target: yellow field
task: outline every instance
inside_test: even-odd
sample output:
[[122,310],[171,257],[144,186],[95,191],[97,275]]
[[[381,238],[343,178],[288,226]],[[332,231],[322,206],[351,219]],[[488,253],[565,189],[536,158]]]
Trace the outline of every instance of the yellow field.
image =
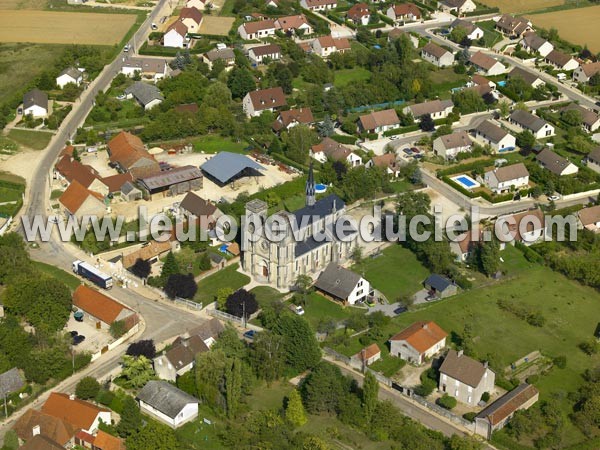
[[131,14],[113,14],[66,12],[36,11],[32,10],[3,10],[0,16],[0,42],[16,42],[68,44],[107,45],[118,44],[136,20],[136,16]]
[[222,36],[227,36],[235,20],[233,17],[225,17],[213,16],[205,15],[199,30],[199,34],[217,35]]
[[45,9],[48,0],[0,0],[0,10],[5,10],[28,9],[37,9],[41,10]]
[[538,10],[545,8],[564,4],[564,0],[482,0],[482,3],[490,7],[498,7],[502,13],[520,13]]
[[600,51],[600,28],[597,23],[600,17],[600,6],[593,6],[591,7],[581,8],[534,15],[529,17],[533,24],[542,28],[549,29],[553,27],[557,29],[560,37],[572,43],[582,45],[587,44],[590,50],[595,53]]

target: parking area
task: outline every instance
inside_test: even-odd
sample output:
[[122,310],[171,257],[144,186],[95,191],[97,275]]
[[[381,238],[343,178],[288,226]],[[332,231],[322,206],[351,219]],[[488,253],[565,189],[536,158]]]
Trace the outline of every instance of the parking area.
[[113,339],[108,330],[104,330],[96,329],[95,321],[93,322],[85,316],[83,322],[76,321],[72,312],[66,326],[66,332],[76,331],[78,335],[85,336],[85,340],[73,347],[76,352],[86,352],[95,353],[101,350],[105,346],[109,344]]

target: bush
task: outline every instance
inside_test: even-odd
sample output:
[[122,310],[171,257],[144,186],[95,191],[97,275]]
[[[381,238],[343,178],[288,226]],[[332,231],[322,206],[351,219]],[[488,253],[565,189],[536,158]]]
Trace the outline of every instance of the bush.
[[426,376],[421,375],[421,384],[414,389],[414,393],[420,396],[425,397],[429,396],[437,387],[437,383],[432,379]]
[[351,136],[341,135],[333,134],[335,135],[330,136],[331,139],[339,143],[344,144],[352,145],[356,144],[357,139],[355,136]]
[[562,369],[566,368],[567,363],[567,359],[566,356],[562,355],[554,358],[553,361],[554,365],[559,368]]
[[536,374],[533,374],[526,378],[526,382],[529,384],[534,384],[538,382],[540,377]]
[[197,291],[197,285],[192,274],[188,274],[186,275],[177,273],[169,276],[164,288],[165,292],[170,299],[173,299],[177,297],[188,299],[193,298]]
[[503,389],[507,391],[510,391],[516,387],[516,386],[512,381],[502,377],[497,376],[495,380],[495,384]]
[[442,407],[449,410],[453,409],[457,404],[457,400],[453,397],[449,396],[448,394],[444,394],[442,397],[437,400],[437,404]]
[[[464,413],[462,417],[466,420],[470,422],[474,422],[477,413],[473,412]],[[483,397],[482,398],[483,400]]]
[[93,398],[97,396],[100,390],[100,385],[95,378],[87,376],[81,379],[76,387],[75,393],[77,397],[81,399],[86,400]]
[[490,397],[490,393],[486,391],[486,392],[483,393],[481,397],[481,400],[487,403],[489,401]]

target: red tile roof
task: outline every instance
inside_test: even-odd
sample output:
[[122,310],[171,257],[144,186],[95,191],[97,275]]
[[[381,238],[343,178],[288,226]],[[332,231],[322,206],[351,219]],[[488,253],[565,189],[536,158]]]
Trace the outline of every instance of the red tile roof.
[[88,287],[84,285],[79,285],[73,294],[73,304],[94,317],[109,325],[115,321],[123,311],[132,311],[128,308],[120,303],[94,289]]
[[364,355],[364,360],[368,360],[367,361],[376,355],[381,353],[380,349],[376,343],[374,343],[363,349],[353,356],[363,362],[363,357]]
[[364,3],[357,3],[350,8],[347,13],[347,17],[353,20],[359,20],[363,17],[370,16],[370,11],[368,5]]
[[93,441],[94,448],[98,450],[125,450],[125,445],[122,439],[111,435],[101,430],[99,430]]
[[70,399],[70,396],[67,394],[52,392],[40,410],[45,413],[60,419],[67,423],[71,424],[76,429],[89,429],[92,425],[100,412],[110,411],[96,406],[91,403],[78,399]]
[[418,7],[414,4],[410,3],[406,3],[393,6],[393,10],[396,16],[399,17],[406,16],[411,14],[417,18],[421,18],[421,12]]
[[119,192],[124,184],[127,182],[132,182],[133,178],[131,174],[127,173],[118,174],[103,178],[101,180],[108,188],[110,193]]
[[405,340],[416,350],[420,353],[424,353],[447,336],[448,334],[434,322],[430,321],[429,322],[421,321],[414,323],[399,333],[391,337],[389,341]]
[[79,209],[88,197],[92,196],[101,202],[103,201],[103,196],[95,192],[89,190],[76,180],[73,180],[63,194],[60,196],[59,201],[71,214],[75,214]]
[[183,9],[182,7],[179,17],[180,19],[184,19],[189,18],[193,20],[198,24],[200,24],[202,20],[203,16],[202,14],[197,8],[193,7],[184,7]]
[[66,179],[71,183],[74,179],[87,188],[91,185],[94,180],[98,178],[98,174],[93,168],[73,159],[66,153],[55,166],[56,170]]
[[281,87],[265,89],[252,91],[248,93],[248,94],[253,105],[255,111],[265,110],[265,109],[281,107],[287,104],[284,92]]

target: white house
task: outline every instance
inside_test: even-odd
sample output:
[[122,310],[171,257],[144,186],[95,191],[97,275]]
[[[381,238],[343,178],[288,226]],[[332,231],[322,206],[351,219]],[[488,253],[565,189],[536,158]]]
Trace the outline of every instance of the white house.
[[417,121],[424,115],[428,114],[435,120],[445,118],[450,114],[451,114],[454,107],[452,100],[434,100],[408,106],[403,109],[403,114],[411,114]]
[[374,167],[379,167],[384,168],[387,174],[394,178],[398,178],[400,174],[400,165],[394,153],[388,153],[381,155],[376,155],[365,164],[365,167],[369,168]]
[[419,321],[414,323],[389,339],[390,345],[390,355],[395,356],[414,364],[420,365],[438,353],[445,347],[446,341],[447,333],[434,322]]
[[346,15],[347,19],[352,21],[355,25],[361,25],[365,26],[368,25],[371,17],[371,13],[369,7],[366,3],[356,3],[348,10]]
[[313,11],[323,11],[333,9],[337,7],[337,0],[301,0],[300,3],[301,7]]
[[494,193],[504,193],[513,189],[517,190],[523,187],[527,187],[529,183],[529,173],[523,163],[518,163],[512,165],[496,168],[485,173],[484,178],[485,183]]
[[522,39],[520,43],[524,50],[530,53],[539,53],[541,57],[545,57],[554,50],[554,46],[550,42],[536,34],[535,32],[531,31],[524,34]]
[[284,92],[281,87],[264,89],[252,91],[247,93],[243,100],[243,109],[247,116],[248,117],[257,117],[265,111],[273,111],[286,105],[287,104]]
[[440,136],[433,141],[433,150],[435,154],[443,157],[448,160],[453,159],[460,153],[472,151],[472,142],[467,132],[465,131],[459,131],[444,136]]
[[546,169],[558,176],[572,175],[577,173],[579,169],[578,167],[567,159],[557,154],[548,148],[546,148],[536,155],[536,160],[540,166]]
[[83,80],[83,72],[78,69],[73,67],[68,68],[63,70],[56,79],[56,83],[59,88],[64,88],[67,84],[71,83],[79,86]]
[[499,61],[485,54],[480,51],[472,55],[469,61],[478,71],[488,76],[500,75],[507,71],[507,67],[505,66]]
[[457,352],[451,348],[446,356],[439,370],[440,374],[439,386],[439,390],[455,398],[462,403],[473,406],[477,405],[485,392],[492,393],[494,389],[495,381],[495,373],[489,368],[487,363],[482,363],[471,358],[463,354],[462,350]]
[[507,131],[489,120],[485,120],[475,128],[475,140],[482,142],[485,145],[489,145],[497,152],[501,152],[514,150],[516,146],[516,138]]
[[332,54],[338,52],[343,52],[351,49],[350,42],[345,38],[334,38],[331,36],[322,36],[312,41],[311,45],[313,52],[323,58],[327,58]]
[[397,25],[402,24],[407,21],[416,21],[421,19],[421,11],[415,4],[411,3],[401,3],[403,4],[392,5],[388,8],[386,12],[386,16],[393,20]]
[[275,24],[275,21],[271,19],[266,19],[268,20],[254,21],[244,23],[238,27],[238,32],[241,38],[245,40],[263,39],[269,37],[274,36],[277,28]]
[[194,419],[198,416],[198,410],[199,400],[165,381],[160,381],[152,380],[147,383],[137,395],[141,411],[162,422],[174,428],[177,428],[186,423]]
[[520,78],[533,88],[537,88],[545,85],[545,82],[533,72],[530,72],[519,67],[514,67],[508,74],[508,79]]
[[326,294],[331,296],[345,303],[352,305],[360,301],[366,300],[371,291],[369,282],[356,273],[342,267],[335,262],[331,262],[320,275],[315,283],[315,287]]
[[538,139],[550,137],[555,135],[555,127],[544,120],[527,111],[517,109],[510,114],[508,121],[512,124],[522,129],[531,131],[530,132]]
[[514,245],[517,242],[527,245],[531,245],[551,235],[545,224],[545,217],[544,212],[538,208],[533,210],[528,210],[517,214],[506,216],[500,216],[497,221],[501,224],[497,224],[500,233],[504,236],[503,240],[509,242]]
[[178,20],[168,27],[166,32],[163,37],[163,45],[166,47],[184,48],[187,44],[186,37],[188,30],[185,24]]
[[166,77],[168,73],[169,67],[167,61],[159,58],[125,58],[120,72],[129,77],[133,76],[137,73],[143,78],[150,79],[156,82],[157,81]]
[[531,22],[527,19],[523,17],[516,17],[509,14],[503,14],[496,22],[495,28],[505,35],[509,37],[522,37],[525,33],[533,30]]
[[248,55],[251,62],[256,65],[262,64],[265,59],[269,61],[276,61],[281,59],[281,49],[279,45],[275,44],[266,45],[254,47],[250,49]]
[[195,8],[199,10],[204,10],[206,6],[206,2],[203,0],[187,0],[185,6],[189,8]]
[[309,126],[309,127],[313,125],[315,121],[312,112],[310,108],[298,108],[282,111],[280,112],[272,127],[277,133],[283,130],[283,129],[288,130],[293,127],[302,124]]
[[275,20],[275,25],[277,29],[282,31],[285,33],[292,33],[296,35],[302,34],[304,36],[312,34],[314,31],[312,27],[304,14],[290,16],[280,17]]
[[591,169],[597,173],[600,173],[600,147],[597,147],[591,151],[587,156],[585,160],[586,164],[587,167]]
[[441,47],[434,43],[429,42],[422,48],[421,53],[422,58],[438,67],[446,67],[450,66],[454,64],[454,55],[449,51]]
[[474,23],[470,21],[461,19],[456,19],[450,26],[451,30],[459,27],[464,29],[467,33],[466,37],[473,41],[482,38],[484,35],[484,31]]
[[579,210],[577,214],[580,226],[591,231],[598,232],[600,231],[600,204],[595,206],[589,207]]
[[82,430],[89,434],[95,434],[98,430],[100,423],[110,424],[112,419],[111,411],[107,409],[98,407],[92,403],[75,398],[75,396],[63,393],[52,392],[41,408],[42,413],[55,417],[72,426],[74,430]]
[[177,377],[186,373],[194,367],[196,355],[205,352],[209,351],[209,347],[205,344],[199,336],[195,335],[187,339],[178,338],[171,348],[163,354],[154,358],[154,369],[159,378],[169,381],[176,381]]
[[438,2],[438,9],[444,12],[454,12],[460,15],[470,12],[474,11],[476,8],[476,4],[471,0],[442,0]]
[[586,83],[595,75],[600,72],[600,61],[581,65],[573,71],[573,79],[577,82],[582,83]]
[[48,95],[44,92],[36,88],[29,91],[23,95],[23,115],[30,115],[34,118],[42,118],[48,115],[49,102],[48,104]]
[[160,104],[164,99],[160,91],[157,86],[152,84],[137,81],[125,89],[124,93],[127,98],[134,98],[146,111]]
[[580,65],[579,61],[578,61],[570,55],[564,53],[557,50],[553,50],[545,56],[545,62],[549,64],[558,69],[566,71],[571,71],[577,69]]
[[400,121],[394,109],[388,109],[381,111],[376,111],[359,117],[357,123],[358,131],[361,132],[375,133],[380,134],[386,131],[400,127]]
[[197,8],[193,7],[185,7],[181,9],[179,16],[179,20],[186,26],[189,33],[198,33],[201,24],[203,19],[203,15]]
[[335,161],[342,161],[346,163],[351,167],[356,167],[362,165],[363,162],[361,157],[343,145],[326,136],[319,144],[311,146],[309,153],[310,157],[318,161],[323,163],[328,160]]

